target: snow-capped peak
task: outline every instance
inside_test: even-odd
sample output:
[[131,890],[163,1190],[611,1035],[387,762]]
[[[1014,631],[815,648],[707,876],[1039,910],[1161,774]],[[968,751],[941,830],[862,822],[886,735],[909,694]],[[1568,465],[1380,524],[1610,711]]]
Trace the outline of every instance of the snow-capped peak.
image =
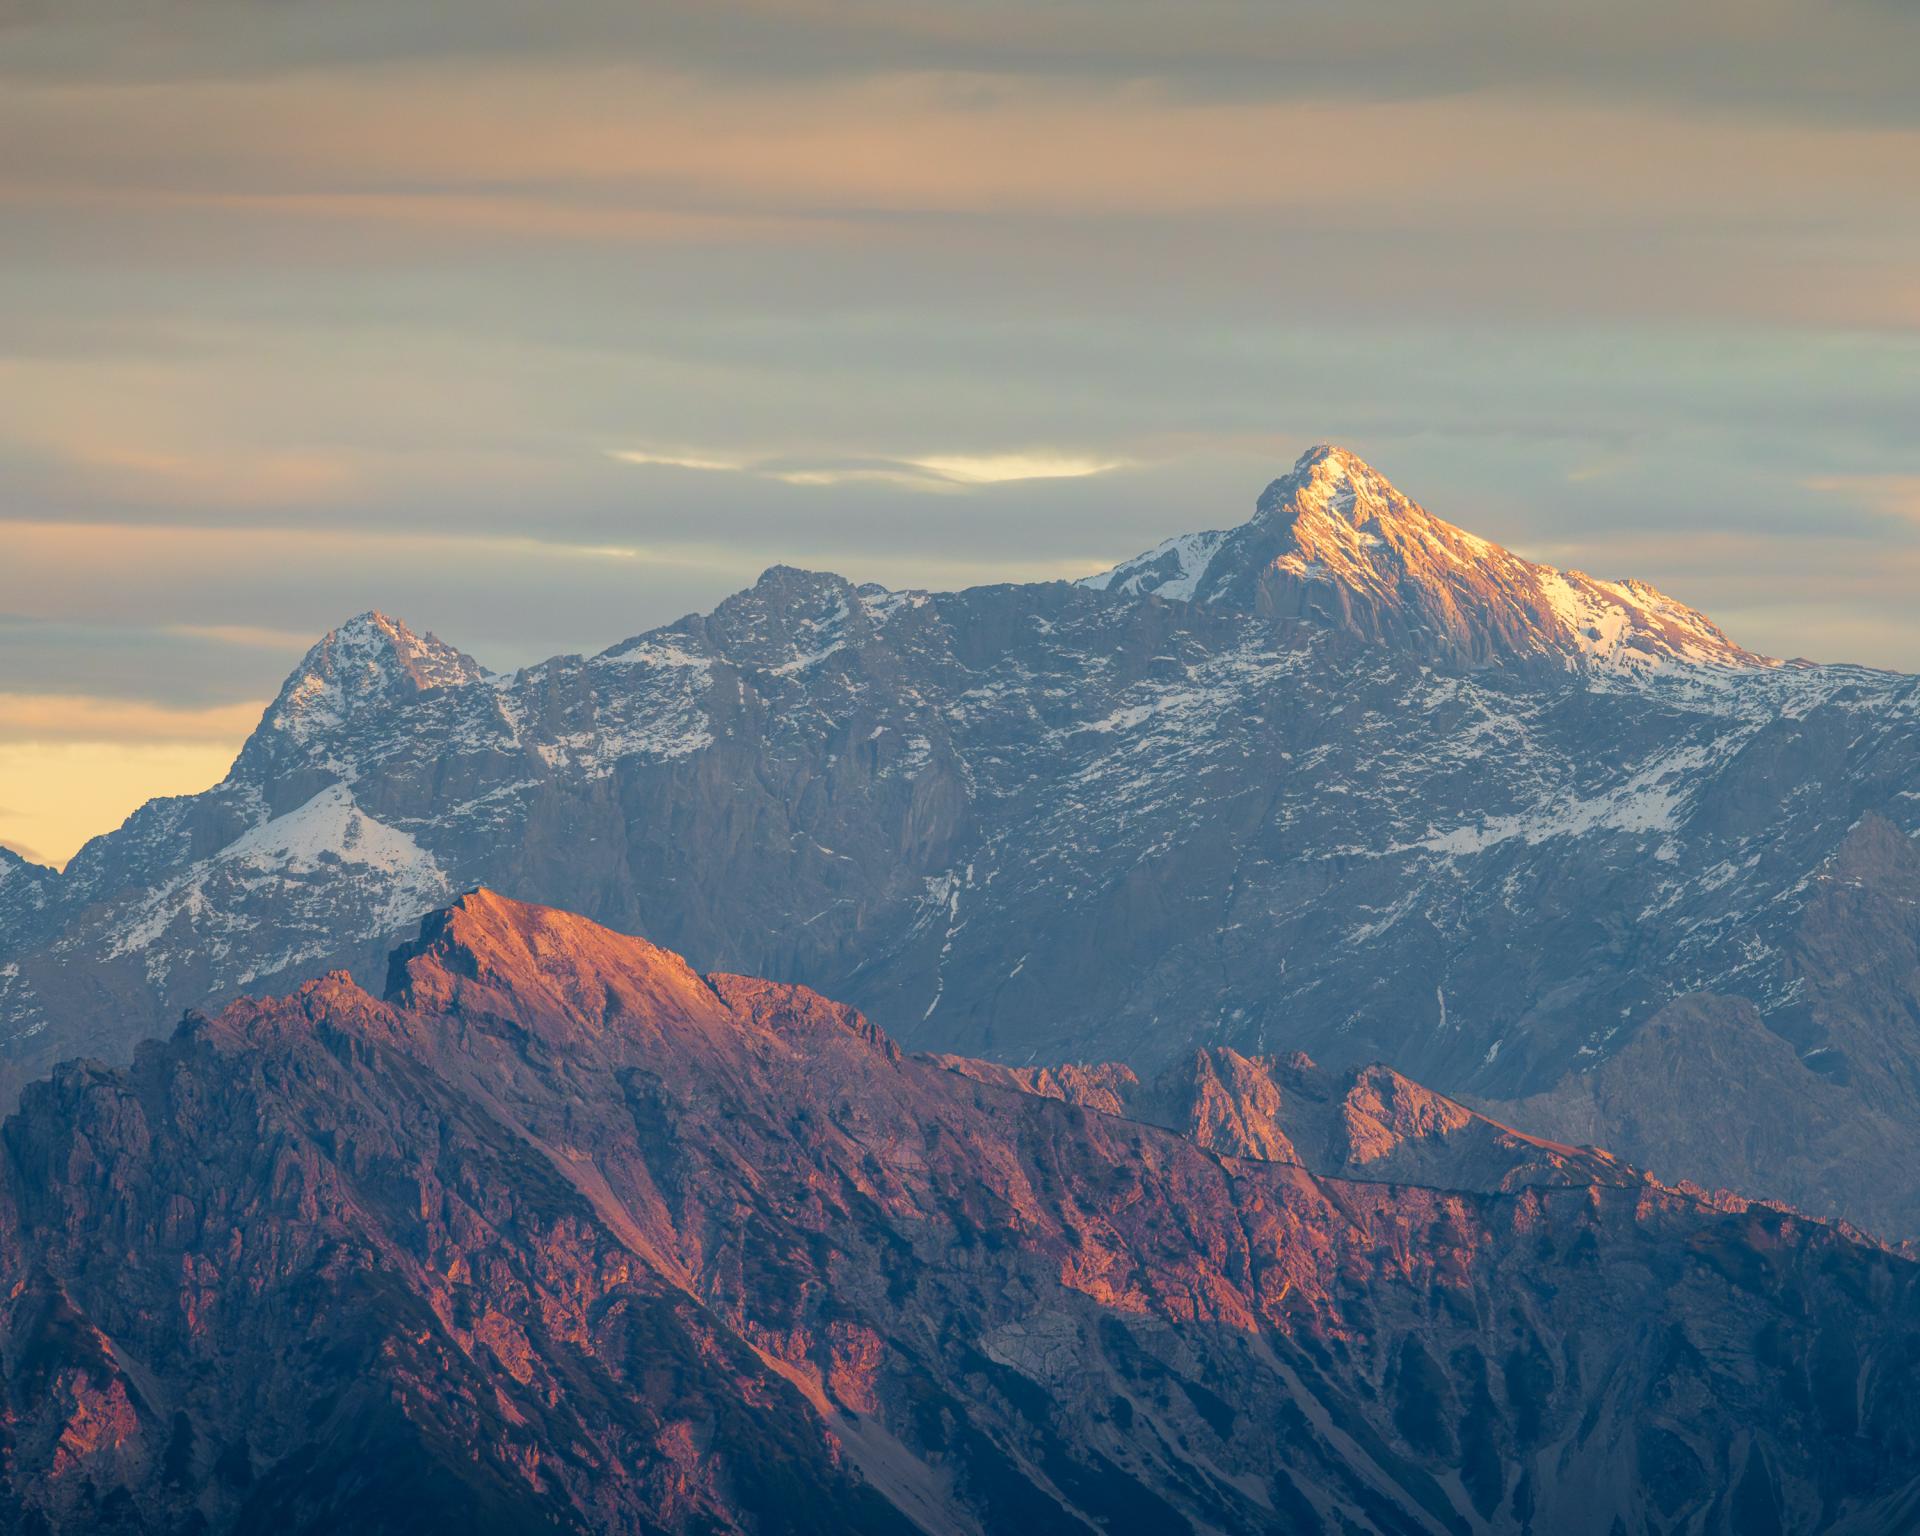
[[1318,444],[1300,456],[1289,473],[1272,481],[1256,503],[1256,519],[1293,519],[1307,512],[1340,518],[1356,527],[1384,518],[1425,516],[1422,510],[1358,455],[1332,444]]
[[1259,496],[1253,519],[1231,530],[1184,535],[1084,581],[1083,586],[1128,595],[1210,603],[1279,618],[1309,618],[1380,640],[1403,642],[1470,666],[1502,661],[1543,662],[1574,668],[1643,671],[1680,663],[1743,668],[1778,664],[1737,646],[1704,616],[1641,581],[1610,582],[1532,562],[1427,512],[1356,454],[1329,443],[1311,449]]
[[290,675],[261,723],[260,732],[277,732],[299,740],[339,724],[358,707],[407,693],[477,682],[487,674],[472,658],[429,634],[421,637],[400,621],[370,610],[331,630],[314,645]]

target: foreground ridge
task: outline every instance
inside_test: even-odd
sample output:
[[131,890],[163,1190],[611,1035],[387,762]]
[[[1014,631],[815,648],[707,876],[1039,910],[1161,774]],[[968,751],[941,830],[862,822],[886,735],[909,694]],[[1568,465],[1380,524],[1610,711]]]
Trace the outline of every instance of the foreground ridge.
[[[75,1062],[28,1090],[0,1140],[0,1364],[9,1412],[0,1425],[0,1522],[13,1529],[446,1531],[1541,1530],[1897,1530],[1920,1494],[1916,1266],[1785,1210],[1719,1209],[1589,1156],[1602,1181],[1479,1193],[1322,1177],[1302,1166],[1211,1153],[1190,1137],[903,1055],[855,1011],[801,987],[696,971],[675,954],[570,915],[475,891],[436,915],[392,959],[384,999],[338,975],[189,1021],[122,1071]],[[1438,1125],[1416,1084],[1376,1079],[1367,1115],[1383,1132]],[[1281,1091],[1306,1092],[1318,1070],[1293,1062]],[[1714,1364],[1736,1345],[1751,1362],[1737,1377]]]

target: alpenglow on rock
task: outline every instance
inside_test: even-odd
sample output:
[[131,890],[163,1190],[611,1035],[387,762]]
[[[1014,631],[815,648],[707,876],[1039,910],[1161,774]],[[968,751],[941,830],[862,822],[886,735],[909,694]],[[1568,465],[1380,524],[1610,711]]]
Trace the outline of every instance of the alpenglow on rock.
[[[1289,1536],[1307,1533],[1905,1532],[1918,1499],[1920,1266],[1881,1245],[1790,1212],[1663,1186],[1600,1157],[1520,1140],[1391,1074],[1361,1074],[1343,1091],[1301,1066],[1189,1081],[1207,1099],[1271,1107],[1303,1143],[1317,1125],[1361,1177],[1327,1177],[1297,1162],[1224,1155],[1210,1117],[1180,1132],[1050,1098],[996,1069],[911,1058],[855,1010],[799,987],[697,970],[653,944],[481,891],[428,918],[374,996],[339,974],[190,1020],[120,1070],[73,1062],[30,1088],[0,1137],[0,1389],[6,1400],[0,1530],[236,1535],[272,1531],[438,1536],[616,1532]],[[1373,1177],[1395,1162],[1455,1183],[1435,1189]]]
[[[1178,539],[1087,581],[900,593],[782,566],[715,608],[610,647],[500,676],[376,616],[321,642],[215,790],[149,805],[57,874],[0,869],[0,1036],[14,1083],[81,1051],[119,1059],[192,1006],[342,966],[375,983],[395,934],[444,895],[480,882],[642,933],[709,966],[805,982],[858,1004],[905,1045],[1025,1064],[1120,1060],[1149,1076],[1205,1047],[1270,1058],[1303,1049],[1333,1072],[1379,1061],[1546,1138],[1599,1143],[1659,1174],[1786,1199],[1897,1235],[1920,1232],[1920,1200],[1902,1170],[1920,1156],[1920,1090],[1905,1064],[1920,1054],[1920,685],[1906,675],[1760,658],[1663,594],[1531,563],[1428,514],[1350,453],[1319,447],[1268,488],[1247,523]],[[338,846],[314,848],[303,829],[339,828]]]

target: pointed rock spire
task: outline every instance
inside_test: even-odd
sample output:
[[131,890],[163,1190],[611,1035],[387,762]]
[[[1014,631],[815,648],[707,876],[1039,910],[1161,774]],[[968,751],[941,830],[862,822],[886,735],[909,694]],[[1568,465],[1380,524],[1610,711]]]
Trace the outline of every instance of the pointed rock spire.
[[290,674],[255,735],[274,731],[297,741],[338,725],[360,708],[405,694],[478,681],[487,674],[474,659],[430,634],[420,636],[401,622],[375,610],[355,616],[321,638]]

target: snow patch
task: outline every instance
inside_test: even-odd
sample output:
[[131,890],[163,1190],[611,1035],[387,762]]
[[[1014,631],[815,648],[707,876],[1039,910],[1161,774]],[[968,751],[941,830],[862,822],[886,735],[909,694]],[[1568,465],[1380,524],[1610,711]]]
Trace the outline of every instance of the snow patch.
[[1093,590],[1110,591],[1131,596],[1155,595],[1167,600],[1190,601],[1229,533],[1223,529],[1175,536],[1145,553],[1101,573],[1080,580],[1077,585]]
[[1693,746],[1668,754],[1638,771],[1622,784],[1602,794],[1584,798],[1571,798],[1520,813],[1488,819],[1475,826],[1461,827],[1408,844],[1394,845],[1388,852],[1402,852],[1417,848],[1451,857],[1473,855],[1518,838],[1534,845],[1555,837],[1576,836],[1604,829],[1645,835],[1675,828],[1679,813],[1702,784],[1696,774],[1713,760],[1714,752],[1710,746]]
[[[406,832],[375,819],[356,805],[349,785],[336,782],[290,812],[249,829],[214,855],[193,865],[150,895],[108,951],[111,958],[154,949],[179,922],[193,931],[186,948],[202,946],[215,958],[231,951],[236,940],[267,923],[245,914],[267,902],[277,931],[307,931],[306,942],[293,944],[276,962],[258,964],[237,979],[239,984],[358,939],[390,932],[424,914],[451,894],[451,882],[434,857]],[[149,976],[163,978],[172,961],[158,952],[149,958]]]

